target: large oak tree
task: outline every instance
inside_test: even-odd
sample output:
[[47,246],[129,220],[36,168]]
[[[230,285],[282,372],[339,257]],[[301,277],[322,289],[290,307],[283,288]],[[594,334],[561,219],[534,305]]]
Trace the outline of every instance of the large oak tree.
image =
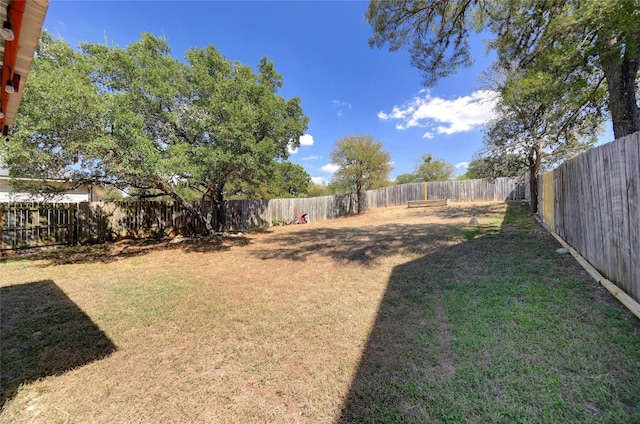
[[[267,58],[262,58],[255,73],[251,67],[227,59],[212,46],[203,49],[191,48],[186,55],[186,63],[173,59],[167,42],[150,34],[143,34],[140,40],[124,48],[99,44],[83,44],[78,51],[45,33],[38,47],[11,143],[5,150],[12,175],[47,178],[63,176],[76,184],[99,183],[169,196],[199,221],[207,233],[213,232],[213,213],[219,230],[225,229],[224,195],[227,185],[267,180],[277,161],[288,158],[288,149],[297,147],[308,123],[297,97],[287,100],[276,94],[284,81]],[[212,202],[213,212],[204,217],[201,209],[184,200],[180,188],[200,193],[201,204]]]

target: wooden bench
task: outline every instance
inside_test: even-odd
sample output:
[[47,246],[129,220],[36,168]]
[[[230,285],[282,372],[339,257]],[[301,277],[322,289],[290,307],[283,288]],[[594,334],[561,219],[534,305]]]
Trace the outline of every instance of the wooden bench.
[[440,199],[436,200],[425,200],[413,201],[409,201],[407,205],[408,208],[426,207],[447,206],[450,204],[450,199]]

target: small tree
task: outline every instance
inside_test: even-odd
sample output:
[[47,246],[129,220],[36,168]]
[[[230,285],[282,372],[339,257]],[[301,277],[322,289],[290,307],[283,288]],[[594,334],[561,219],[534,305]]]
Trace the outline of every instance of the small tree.
[[435,159],[429,154],[424,154],[422,157],[422,163],[419,163],[416,168],[414,174],[419,182],[434,181],[445,181],[453,179],[455,175],[455,167],[451,164],[443,160]]
[[337,141],[331,155],[332,162],[340,167],[333,175],[333,183],[347,187],[356,192],[357,200],[357,211],[359,215],[364,209],[362,191],[386,185],[388,179],[388,175],[392,170],[390,154],[382,150],[383,144],[369,135],[351,135]]
[[558,80],[555,75],[535,69],[516,68],[496,69],[500,75],[496,90],[500,94],[496,109],[496,118],[486,126],[483,156],[498,164],[516,169],[526,168],[529,173],[529,181],[531,193],[531,212],[537,212],[537,199],[538,179],[545,163],[549,166],[575,156],[593,145],[603,118],[600,98],[605,97],[601,86],[593,95],[595,100],[586,102],[579,99],[580,106],[575,103],[579,97],[575,91],[576,84],[567,78]]

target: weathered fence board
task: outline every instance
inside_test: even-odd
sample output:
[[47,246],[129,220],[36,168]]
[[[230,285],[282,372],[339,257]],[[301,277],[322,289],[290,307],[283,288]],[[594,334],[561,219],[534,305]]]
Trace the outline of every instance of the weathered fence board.
[[428,199],[444,199],[449,198],[458,201],[479,201],[483,200],[494,201],[499,201],[525,199],[525,193],[523,181],[515,178],[498,178],[494,179],[486,179],[438,182],[428,182]]
[[[549,225],[596,269],[637,301],[640,300],[640,132],[592,149],[563,164],[542,178],[544,190],[539,190],[542,220]],[[548,192],[548,183],[553,180],[553,194]]]

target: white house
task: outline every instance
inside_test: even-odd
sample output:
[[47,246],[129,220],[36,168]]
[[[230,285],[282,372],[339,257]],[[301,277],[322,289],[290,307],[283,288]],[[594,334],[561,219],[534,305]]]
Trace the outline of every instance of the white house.
[[[12,192],[13,180],[9,175],[8,171],[0,158],[0,203],[13,202],[42,202],[46,200],[45,197],[23,192]],[[56,197],[54,201],[58,203],[75,203],[91,201],[97,201],[97,194],[93,188],[87,185],[79,188],[71,189]],[[46,180],[49,185],[61,187],[68,186],[70,184],[63,180]],[[29,179],[20,179],[24,181],[29,181]]]

